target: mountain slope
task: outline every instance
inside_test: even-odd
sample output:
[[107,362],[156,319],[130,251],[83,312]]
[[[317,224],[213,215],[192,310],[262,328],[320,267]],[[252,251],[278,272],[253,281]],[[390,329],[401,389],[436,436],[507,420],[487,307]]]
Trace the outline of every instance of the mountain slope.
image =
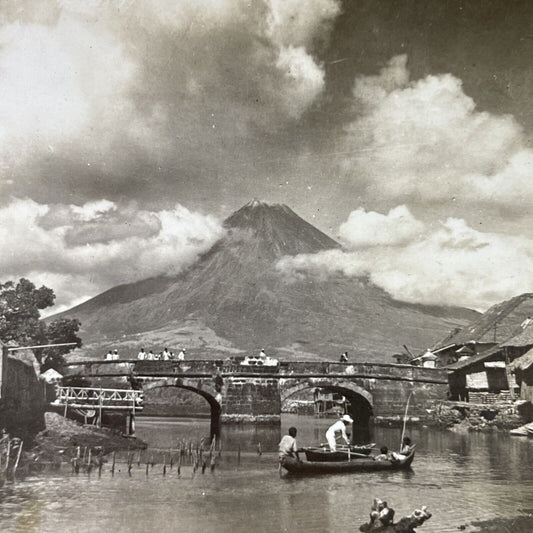
[[[93,341],[105,339],[119,341],[121,337],[133,335],[138,347],[141,339],[149,339],[153,343],[173,342],[177,338],[170,333],[193,323],[210,332],[228,348],[254,350],[264,346],[271,352],[288,354],[302,352],[325,357],[337,357],[340,352],[348,350],[351,356],[360,359],[391,361],[390,356],[405,344],[415,350],[425,349],[444,336],[453,328],[463,326],[478,316],[467,309],[418,305],[399,302],[364,278],[348,278],[341,274],[324,276],[307,274],[289,277],[276,268],[277,261],[286,254],[313,253],[340,247],[338,243],[299,217],[285,205],[270,205],[255,201],[240,209],[225,221],[227,234],[187,270],[174,277],[162,276],[116,287],[61,315],[79,317],[82,322],[84,340]],[[203,335],[195,340],[192,329],[189,336],[178,337],[181,343],[194,349],[201,338],[204,348],[210,348]],[[165,329],[165,335],[156,334],[160,329]]]

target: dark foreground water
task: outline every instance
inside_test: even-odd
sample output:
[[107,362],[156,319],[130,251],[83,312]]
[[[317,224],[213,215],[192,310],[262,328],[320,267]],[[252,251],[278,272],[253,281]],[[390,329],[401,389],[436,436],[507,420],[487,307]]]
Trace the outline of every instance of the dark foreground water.
[[[510,438],[506,435],[471,434],[461,435],[420,428],[408,432],[418,446],[412,471],[319,476],[307,478],[280,477],[275,450],[280,434],[279,428],[257,427],[224,427],[221,463],[213,472],[193,472],[191,466],[182,466],[179,477],[175,466],[163,476],[163,466],[157,463],[146,476],[144,457],[140,467],[135,463],[130,478],[123,463],[111,477],[108,463],[100,479],[96,473],[73,475],[67,466],[60,472],[29,479],[0,489],[0,532],[72,532],[95,533],[150,532],[233,533],[246,532],[337,533],[354,532],[367,518],[372,499],[376,497],[387,500],[400,517],[425,504],[433,512],[433,518],[420,528],[421,532],[456,532],[460,526],[476,520],[519,515],[521,509],[533,509],[533,439]],[[137,427],[138,436],[150,443],[151,448],[145,455],[158,461],[161,455],[158,450],[174,447],[179,439],[201,438],[208,433],[209,420],[170,420],[139,419]],[[329,422],[308,417],[286,416],[283,421],[283,432],[290,425],[298,426],[300,446],[323,441],[324,431]],[[400,439],[400,430],[377,428],[373,435],[375,442],[396,448]],[[237,462],[237,448],[241,447],[241,462]],[[260,443],[263,454],[258,456],[256,446]],[[468,525],[466,531],[476,529]]]

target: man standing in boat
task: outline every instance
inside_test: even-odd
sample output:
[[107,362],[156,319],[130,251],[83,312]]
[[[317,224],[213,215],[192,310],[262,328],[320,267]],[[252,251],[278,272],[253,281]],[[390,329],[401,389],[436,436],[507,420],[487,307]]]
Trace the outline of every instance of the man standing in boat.
[[336,435],[339,431],[342,437],[348,446],[351,443],[346,433],[346,426],[353,423],[353,420],[349,414],[345,414],[339,420],[329,427],[326,433],[326,437],[329,447],[332,452],[336,451]]

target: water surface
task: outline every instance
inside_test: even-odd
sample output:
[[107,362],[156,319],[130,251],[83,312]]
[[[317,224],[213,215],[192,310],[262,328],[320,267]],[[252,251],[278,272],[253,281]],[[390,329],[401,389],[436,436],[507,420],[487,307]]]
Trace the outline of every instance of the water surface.
[[[479,519],[514,516],[523,508],[533,508],[533,439],[512,438],[503,434],[473,434],[461,435],[421,428],[408,430],[411,437],[417,444],[417,453],[412,471],[318,476],[305,478],[280,477],[275,450],[280,437],[280,428],[240,426],[223,427],[221,461],[214,472],[194,473],[191,466],[182,466],[179,477],[175,467],[163,476],[162,451],[175,446],[181,439],[198,439],[209,434],[209,421],[205,419],[168,419],[147,418],[138,420],[137,435],[149,442],[151,447],[142,457],[140,468],[135,461],[130,478],[123,463],[111,477],[108,463],[100,479],[96,472],[75,476],[66,465],[60,472],[33,478],[0,489],[0,530],[10,532],[51,532],[118,533],[151,531],[204,533],[247,532],[336,533],[356,530],[367,518],[373,497],[385,498],[400,517],[423,505],[428,505],[434,517],[419,530],[430,533],[458,531],[458,526]],[[293,424],[299,429],[299,445],[315,444],[321,441],[329,421],[307,417],[285,416],[281,431]],[[376,427],[373,434],[374,442],[396,448],[400,440],[400,430]],[[145,460],[153,456],[157,463],[146,476]],[[236,452],[241,448],[240,464]],[[259,443],[263,454],[257,453]]]

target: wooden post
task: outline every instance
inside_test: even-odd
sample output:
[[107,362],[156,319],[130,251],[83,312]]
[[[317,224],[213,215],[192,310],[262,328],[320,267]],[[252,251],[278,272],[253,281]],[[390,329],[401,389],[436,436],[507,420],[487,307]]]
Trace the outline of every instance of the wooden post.
[[100,386],[99,400],[98,413],[99,411],[98,418],[98,427],[101,427],[102,425],[102,400],[103,402],[102,395],[102,389]]
[[68,417],[67,416],[68,402],[70,390],[70,387],[67,387],[66,399],[65,403],[64,414],[64,418]]
[[16,472],[19,462],[22,450],[23,443],[22,439],[19,443],[19,447],[16,460],[13,468],[12,477],[13,482],[15,482],[15,478]]
[[112,461],[112,467],[111,472],[113,476],[114,476],[116,460],[116,452],[113,452]]

